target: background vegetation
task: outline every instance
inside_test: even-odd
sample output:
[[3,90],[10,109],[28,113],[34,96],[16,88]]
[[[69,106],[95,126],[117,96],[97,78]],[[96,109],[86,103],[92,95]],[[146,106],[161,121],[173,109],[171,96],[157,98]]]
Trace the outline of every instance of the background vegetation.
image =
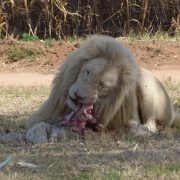
[[146,33],[153,34],[159,30],[167,31],[172,34],[174,34],[180,31],[179,21],[180,15],[180,0],[98,0],[94,1],[88,0],[0,0],[0,36],[5,37],[9,35],[20,36],[24,33],[28,33],[34,36],[37,36],[41,38],[46,38],[50,37],[55,38],[62,38],[70,36],[81,36],[93,33],[100,33],[115,36],[131,34],[141,34]]

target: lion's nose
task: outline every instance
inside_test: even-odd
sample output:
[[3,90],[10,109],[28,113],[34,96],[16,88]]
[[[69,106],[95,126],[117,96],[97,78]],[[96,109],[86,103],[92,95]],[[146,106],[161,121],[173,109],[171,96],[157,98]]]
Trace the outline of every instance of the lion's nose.
[[79,94],[75,92],[74,95],[77,100],[81,100],[85,98],[79,95]]

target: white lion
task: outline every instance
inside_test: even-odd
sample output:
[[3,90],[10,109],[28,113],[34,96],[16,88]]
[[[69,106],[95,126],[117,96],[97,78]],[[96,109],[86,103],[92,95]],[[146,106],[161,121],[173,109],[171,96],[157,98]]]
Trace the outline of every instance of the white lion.
[[82,46],[71,53],[60,68],[53,81],[53,86],[49,97],[38,110],[32,116],[27,122],[27,128],[35,127],[39,122],[53,123],[57,122],[58,118],[63,116],[77,106],[76,100],[80,98],[82,103],[94,103],[94,112],[97,117],[97,123],[101,124],[108,129],[117,130],[126,127],[135,135],[148,135],[157,132],[157,127],[159,124],[164,127],[167,126],[178,125],[180,121],[179,114],[174,112],[172,104],[170,99],[161,83],[148,71],[138,67],[130,51],[122,43],[117,40],[107,36],[95,36],[90,37]]

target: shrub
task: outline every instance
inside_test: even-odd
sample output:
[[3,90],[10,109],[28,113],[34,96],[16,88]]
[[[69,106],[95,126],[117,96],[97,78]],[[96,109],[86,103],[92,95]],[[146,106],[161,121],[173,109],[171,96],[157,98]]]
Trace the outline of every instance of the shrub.
[[15,62],[19,60],[20,58],[21,60],[24,56],[24,53],[22,52],[23,51],[17,48],[12,48],[8,50],[7,53],[8,58],[11,62]]
[[27,42],[30,41],[36,41],[40,39],[36,36],[33,36],[27,33],[23,33],[22,36],[22,40]]

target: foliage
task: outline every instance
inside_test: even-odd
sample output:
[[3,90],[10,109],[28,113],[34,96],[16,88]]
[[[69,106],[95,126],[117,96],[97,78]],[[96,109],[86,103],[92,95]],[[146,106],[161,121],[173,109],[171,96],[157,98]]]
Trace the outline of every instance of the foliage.
[[33,36],[27,33],[23,33],[22,36],[22,40],[27,42],[30,41],[36,41],[40,39],[36,36],[35,35]]
[[166,40],[168,41],[171,40],[175,39],[166,32],[160,31],[158,31],[153,34],[153,35],[149,33],[145,33],[141,35],[142,34],[136,35],[138,34],[129,34],[127,37],[128,40],[131,41],[147,41],[151,40],[149,41],[154,40]]
[[50,48],[51,47],[53,47],[55,40],[51,38],[49,38],[45,40],[45,45]]
[[18,61],[18,60],[23,58],[24,56],[23,52],[19,49],[15,48],[12,48],[7,51],[8,58],[11,62],[15,62]]
[[100,33],[115,36],[122,36],[133,33],[141,35],[145,33],[154,34],[161,27],[163,31],[169,32],[170,34],[175,35],[180,31],[180,25],[179,0],[145,0],[141,1],[133,0],[129,1],[125,0],[104,1],[104,0],[93,1],[87,0],[84,1],[80,0],[51,0],[47,1],[37,0],[21,0],[23,1],[15,0],[2,0],[0,7],[0,25],[4,35],[11,34],[9,35],[21,36],[24,32],[23,39],[26,41],[36,40],[37,36],[44,39],[49,37],[53,38],[60,39],[75,35],[78,36],[82,36],[89,34]]
[[7,55],[10,62],[15,62],[21,59],[30,57],[34,57],[41,53],[41,52],[31,48],[23,48],[11,47],[13,48],[9,48],[7,52]]

